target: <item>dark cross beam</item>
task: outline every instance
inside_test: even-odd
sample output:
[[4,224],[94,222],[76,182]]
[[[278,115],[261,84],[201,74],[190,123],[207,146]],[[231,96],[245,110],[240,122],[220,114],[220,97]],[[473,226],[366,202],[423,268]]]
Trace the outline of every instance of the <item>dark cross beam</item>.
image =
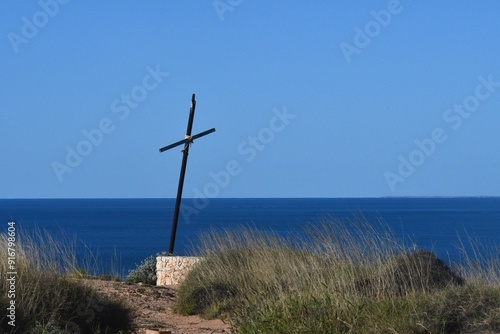
[[191,136],[192,127],[193,123],[196,104],[195,98],[195,94],[192,95],[191,105],[185,139],[179,141],[159,149],[160,153],[165,151],[184,144],[183,152],[183,156],[179,180],[176,200],[172,224],[168,254],[173,255],[178,220],[180,208],[183,186],[189,151],[190,144],[196,139],[216,131],[215,128],[213,128],[195,135]]

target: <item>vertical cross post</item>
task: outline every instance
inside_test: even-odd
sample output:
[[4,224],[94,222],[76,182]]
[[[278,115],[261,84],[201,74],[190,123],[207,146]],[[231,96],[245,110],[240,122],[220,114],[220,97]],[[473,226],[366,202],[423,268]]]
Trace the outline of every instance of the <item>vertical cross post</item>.
[[[177,193],[176,200],[173,217],[170,239],[169,246],[168,254],[173,254],[176,234],[181,201],[186,168],[187,164],[187,160],[189,153],[190,142],[189,141],[184,144],[183,155],[180,173]],[[192,127],[194,119],[194,114],[196,105],[195,94],[192,94],[191,105],[189,115],[187,128],[185,137],[186,139],[191,137]]]
[[195,94],[192,94],[191,105],[186,133],[185,138],[182,140],[172,144],[164,147],[160,149],[160,153],[177,146],[184,144],[184,147],[182,151],[183,155],[176,199],[173,216],[169,247],[168,254],[173,256],[178,221],[184,181],[188,155],[189,155],[189,148],[194,139],[199,138],[215,131],[215,128],[208,130],[193,136],[191,136],[195,110],[196,105]]

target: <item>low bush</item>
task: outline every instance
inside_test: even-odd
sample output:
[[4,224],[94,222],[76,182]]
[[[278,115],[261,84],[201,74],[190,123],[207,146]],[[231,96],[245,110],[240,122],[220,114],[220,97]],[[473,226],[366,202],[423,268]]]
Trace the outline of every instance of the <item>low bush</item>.
[[126,278],[126,281],[136,283],[142,283],[150,285],[156,285],[157,280],[156,269],[156,264],[157,262],[156,257],[160,256],[164,256],[167,254],[164,252],[159,253],[155,256],[152,255],[142,260],[140,264],[136,265],[135,269],[130,270]]

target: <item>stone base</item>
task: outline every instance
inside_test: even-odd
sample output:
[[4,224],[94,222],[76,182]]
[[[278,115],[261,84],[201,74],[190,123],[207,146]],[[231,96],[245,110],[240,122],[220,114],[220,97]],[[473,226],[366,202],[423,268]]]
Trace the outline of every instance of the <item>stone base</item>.
[[158,256],[157,259],[156,269],[157,279],[157,286],[174,285],[179,285],[185,278],[187,274],[194,264],[201,260],[201,257],[173,256]]

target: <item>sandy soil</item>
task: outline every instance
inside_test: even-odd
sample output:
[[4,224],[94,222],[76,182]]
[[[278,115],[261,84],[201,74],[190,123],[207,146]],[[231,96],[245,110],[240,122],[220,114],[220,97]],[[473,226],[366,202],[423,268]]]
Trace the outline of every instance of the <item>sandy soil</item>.
[[185,316],[173,313],[173,308],[175,301],[177,289],[171,286],[167,287],[148,286],[140,284],[136,284],[121,282],[94,280],[89,280],[85,282],[99,291],[104,295],[120,298],[126,302],[133,310],[134,318],[134,322],[137,328],[135,333],[144,334],[147,329],[162,329],[172,331],[172,334],[184,334],[193,333],[202,334],[231,333],[231,326],[221,320],[207,320],[203,319],[198,316]]

